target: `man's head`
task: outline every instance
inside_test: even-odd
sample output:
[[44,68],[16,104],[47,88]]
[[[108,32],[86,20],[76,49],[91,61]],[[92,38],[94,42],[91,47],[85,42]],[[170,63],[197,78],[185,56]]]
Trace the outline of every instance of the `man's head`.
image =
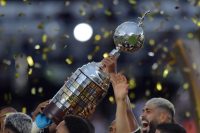
[[141,115],[142,130],[150,133],[154,133],[157,125],[163,123],[172,123],[174,118],[175,113],[175,109],[173,104],[169,101],[163,98],[153,98],[146,102],[146,103],[143,109],[143,111]]
[[0,110],[0,133],[2,133],[3,132],[4,122],[6,115],[8,115],[10,113],[17,112],[13,107],[7,106],[9,107],[2,107]]
[[68,115],[70,116],[66,116],[62,122],[56,127],[56,133],[81,133],[79,132],[84,133],[93,133],[89,124],[88,121],[87,121],[84,119],[78,116]]
[[114,119],[109,127],[109,133],[116,133],[116,121]]
[[6,116],[4,124],[4,133],[31,133],[32,125],[32,119],[27,115],[23,113],[17,112],[15,113],[11,113],[7,116]]
[[156,129],[156,132],[154,133],[186,133],[185,129],[179,125],[178,124],[170,123],[165,123],[158,125]]

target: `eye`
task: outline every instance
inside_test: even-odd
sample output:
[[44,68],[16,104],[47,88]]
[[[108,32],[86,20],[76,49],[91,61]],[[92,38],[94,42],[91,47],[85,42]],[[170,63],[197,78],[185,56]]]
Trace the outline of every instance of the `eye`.
[[147,113],[151,113],[151,110],[147,109],[146,111]]

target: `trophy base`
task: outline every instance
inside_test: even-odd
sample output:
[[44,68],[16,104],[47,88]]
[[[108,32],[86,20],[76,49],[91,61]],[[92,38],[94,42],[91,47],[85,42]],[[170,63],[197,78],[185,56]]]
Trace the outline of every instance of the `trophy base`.
[[63,119],[63,117],[65,114],[64,110],[63,112],[62,109],[58,108],[55,103],[51,102],[43,111],[43,112],[45,115],[47,117],[52,120],[57,124],[59,124]]

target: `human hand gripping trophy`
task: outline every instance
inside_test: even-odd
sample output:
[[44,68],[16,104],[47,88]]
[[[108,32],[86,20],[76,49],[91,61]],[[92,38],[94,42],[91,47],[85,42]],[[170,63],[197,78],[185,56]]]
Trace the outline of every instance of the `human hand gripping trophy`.
[[[49,124],[52,120],[56,123],[62,121],[64,115],[72,114],[76,115],[81,113],[88,105],[92,106],[96,106],[105,96],[109,87],[110,81],[109,76],[106,72],[101,69],[101,63],[91,62],[87,64],[79,68],[71,75],[67,81],[55,95],[51,100],[49,104],[44,108],[43,113],[43,117],[40,116],[36,117],[36,124],[38,128],[43,128]],[[116,28],[113,37],[116,48],[111,51],[109,55],[118,58],[120,51],[133,53],[142,47],[144,43],[144,35],[142,27],[143,22],[144,18],[150,11],[146,11],[140,19],[138,24],[134,22],[128,21],[121,24]],[[39,124],[45,119],[47,123],[43,122],[43,125]]]

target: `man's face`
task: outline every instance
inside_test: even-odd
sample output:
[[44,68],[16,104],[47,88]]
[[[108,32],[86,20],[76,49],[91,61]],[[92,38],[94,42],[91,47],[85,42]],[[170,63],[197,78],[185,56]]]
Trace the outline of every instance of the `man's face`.
[[142,131],[145,133],[155,133],[156,126],[160,123],[160,112],[159,108],[158,108],[153,104],[145,104],[145,106],[144,107],[140,118],[142,126]]
[[56,133],[70,133],[67,128],[64,121],[60,122],[58,126],[56,128]]
[[109,133],[116,133],[116,124],[115,120],[114,120],[109,127]]
[[6,115],[8,115],[10,113],[16,112],[16,110],[15,109],[11,107],[6,107],[8,108],[5,108],[1,110],[0,111],[0,133],[4,132],[3,131],[4,126],[4,122]]

